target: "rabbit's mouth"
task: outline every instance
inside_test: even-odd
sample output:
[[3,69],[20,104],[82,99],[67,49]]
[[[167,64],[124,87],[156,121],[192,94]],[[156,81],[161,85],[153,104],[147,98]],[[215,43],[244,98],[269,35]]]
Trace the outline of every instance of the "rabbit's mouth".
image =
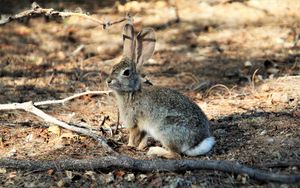
[[109,81],[108,79],[107,84],[108,88],[109,88],[115,91],[127,91],[126,86],[124,89],[124,86],[119,83],[119,82],[115,80]]
[[121,88],[117,86],[109,84],[108,83],[108,87],[113,90],[121,90]]

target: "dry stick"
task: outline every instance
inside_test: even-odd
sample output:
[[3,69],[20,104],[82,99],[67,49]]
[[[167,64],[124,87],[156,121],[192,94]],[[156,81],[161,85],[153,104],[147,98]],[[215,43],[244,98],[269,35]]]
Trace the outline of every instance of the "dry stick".
[[38,102],[34,102],[34,106],[48,105],[51,104],[63,104],[68,101],[78,97],[90,94],[94,95],[103,94],[108,94],[112,92],[110,91],[85,91],[87,92],[79,93],[74,95],[63,99],[57,100],[51,100]]
[[1,104],[0,105],[0,110],[18,110],[16,109],[24,110],[33,114],[41,118],[47,122],[55,124],[66,129],[72,130],[72,131],[86,135],[91,137],[98,141],[107,151],[112,153],[116,153],[107,143],[105,139],[90,131],[90,130],[78,127],[72,126],[64,122],[59,120],[54,117],[47,114],[41,110],[35,107],[31,101],[27,102],[21,103]]
[[87,19],[92,21],[98,24],[103,26],[104,30],[105,29],[109,26],[120,23],[127,20],[128,22],[132,19],[128,13],[125,17],[124,17],[114,21],[110,21],[104,22],[97,19],[86,14],[81,13],[67,12],[63,12],[57,11],[51,8],[49,9],[44,8],[40,7],[37,3],[33,2],[31,10],[27,10],[12,16],[0,20],[0,26],[8,23],[15,20],[21,20],[25,18],[30,18],[39,16],[56,17],[64,18],[66,17],[75,16]]
[[293,183],[300,182],[300,175],[287,175],[271,173],[266,171],[251,168],[245,165],[242,165],[236,162],[212,160],[165,160],[161,159],[151,160],[140,160],[125,156],[109,156],[105,157],[79,160],[75,159],[71,159],[52,161],[34,161],[24,160],[4,159],[0,160],[0,167],[9,168],[25,169],[27,170],[42,171],[50,169],[67,170],[91,170],[100,169],[98,170],[123,169],[137,171],[147,172],[160,171],[174,171],[201,170],[216,170],[229,173],[238,174],[246,174],[250,177],[257,180],[267,182]]
[[118,108],[117,117],[117,121],[116,128],[114,134],[117,134],[118,132],[120,121],[120,113]]

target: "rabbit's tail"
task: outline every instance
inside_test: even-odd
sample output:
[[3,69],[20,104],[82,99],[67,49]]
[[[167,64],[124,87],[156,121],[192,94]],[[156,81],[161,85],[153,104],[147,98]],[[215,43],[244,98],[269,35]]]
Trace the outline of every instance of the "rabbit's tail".
[[215,143],[215,141],[214,137],[209,137],[205,139],[204,139],[201,143],[194,147],[185,151],[184,150],[184,154],[188,155],[189,156],[196,156],[205,154],[211,150]]

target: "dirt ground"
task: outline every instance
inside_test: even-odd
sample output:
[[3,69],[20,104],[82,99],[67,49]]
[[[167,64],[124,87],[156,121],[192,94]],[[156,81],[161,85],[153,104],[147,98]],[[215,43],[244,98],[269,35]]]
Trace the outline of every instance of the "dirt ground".
[[[296,0],[254,0],[244,1],[206,0],[176,1],[180,21],[176,23],[176,12],[173,4],[154,0],[142,2],[131,1],[126,3],[109,1],[88,1],[84,4],[80,1],[69,2],[53,1],[39,1],[40,6],[62,10],[66,9],[74,11],[78,7],[101,20],[113,20],[121,17],[129,10],[134,16],[135,29],[139,30],[143,27],[154,27],[157,34],[157,43],[155,55],[144,67],[144,74],[153,84],[175,89],[192,98],[204,111],[211,121],[213,133],[217,141],[216,145],[211,153],[194,159],[230,160],[269,171],[290,174],[300,174],[299,166],[276,167],[277,162],[300,162],[300,40],[300,11],[300,2]],[[0,104],[5,103],[59,99],[89,90],[106,90],[105,81],[113,64],[117,62],[121,54],[122,46],[121,32],[123,24],[114,25],[105,30],[89,21],[73,17],[59,22],[51,21],[39,18],[21,23],[12,22],[0,27]],[[299,187],[300,184],[280,184],[259,182],[242,175],[235,175],[214,171],[188,171],[184,173],[160,172],[144,173],[114,169],[106,171],[59,171],[35,172],[0,168],[0,187],[195,187]],[[64,130],[48,124],[36,117],[23,111],[0,111],[0,158],[47,160],[74,158],[80,159],[100,157],[108,154],[91,138]],[[141,159],[148,159],[145,152],[126,147],[128,132],[123,128],[116,134],[110,134],[111,130],[115,130],[117,121],[117,111],[113,96],[84,96],[63,104],[45,106],[41,108],[47,113],[69,123],[100,129],[104,118],[109,117],[102,126],[106,131],[101,135],[110,140],[110,144],[117,152]],[[13,1],[1,1],[1,14],[13,14],[29,8],[30,4]],[[149,145],[159,144],[152,140]]]

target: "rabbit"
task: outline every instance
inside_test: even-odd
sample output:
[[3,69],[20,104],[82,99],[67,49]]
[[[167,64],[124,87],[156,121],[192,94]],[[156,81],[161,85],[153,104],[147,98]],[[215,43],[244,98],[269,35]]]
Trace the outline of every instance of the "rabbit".
[[154,30],[151,28],[144,28],[135,38],[134,33],[134,27],[128,23],[124,26],[123,33],[123,58],[119,63],[113,66],[111,73],[107,80],[107,85],[113,92],[115,96],[120,115],[120,119],[125,125],[129,132],[128,146],[138,147],[136,149],[143,150],[147,145],[147,139],[149,135],[161,143],[163,147],[150,147],[146,155],[168,158],[175,158],[183,154],[189,156],[196,156],[205,154],[211,150],[215,144],[215,140],[210,131],[210,124],[204,112],[191,100],[177,91],[170,89],[144,84],[140,72],[142,64],[148,60],[153,55],[156,39]]

